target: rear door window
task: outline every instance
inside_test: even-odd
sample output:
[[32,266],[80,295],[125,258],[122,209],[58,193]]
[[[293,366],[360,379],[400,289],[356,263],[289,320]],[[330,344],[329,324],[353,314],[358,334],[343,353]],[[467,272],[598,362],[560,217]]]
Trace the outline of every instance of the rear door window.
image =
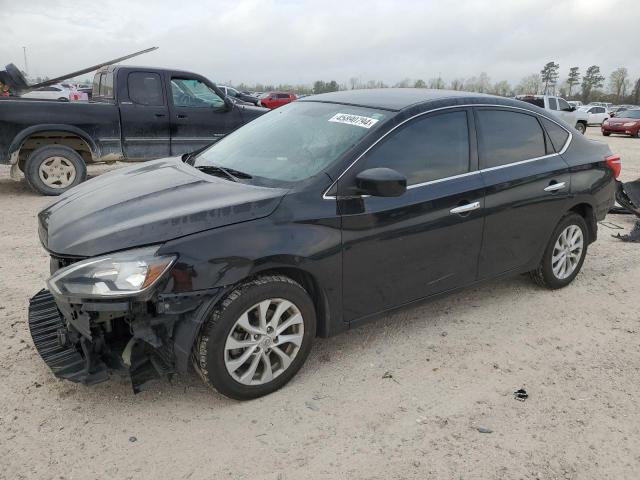
[[532,115],[503,110],[486,110],[482,109],[476,111],[480,168],[490,168],[539,157],[546,155],[546,149],[543,131],[537,119]]
[[384,167],[394,169],[406,176],[409,186],[465,173],[469,171],[469,140],[467,116],[466,111],[459,111],[421,117],[408,123],[390,135],[371,151],[364,160],[360,171],[371,168]]
[[156,73],[140,72],[133,72],[128,74],[128,85],[129,97],[132,102],[140,105],[153,106],[160,106],[164,105],[164,96],[162,90],[161,79],[160,75]]
[[542,123],[549,136],[555,152],[560,152],[564,146],[569,136],[569,134],[566,130],[555,123],[545,118],[541,118]]
[[549,100],[549,109],[554,110],[558,110],[558,105],[557,101],[555,97],[549,97],[548,102]]

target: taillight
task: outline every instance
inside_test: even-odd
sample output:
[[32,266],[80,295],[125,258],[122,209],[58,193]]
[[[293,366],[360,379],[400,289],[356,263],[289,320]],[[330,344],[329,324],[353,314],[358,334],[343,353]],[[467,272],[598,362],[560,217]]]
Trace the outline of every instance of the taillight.
[[605,158],[606,164],[612,171],[614,178],[618,178],[621,172],[621,159],[619,155],[610,155]]

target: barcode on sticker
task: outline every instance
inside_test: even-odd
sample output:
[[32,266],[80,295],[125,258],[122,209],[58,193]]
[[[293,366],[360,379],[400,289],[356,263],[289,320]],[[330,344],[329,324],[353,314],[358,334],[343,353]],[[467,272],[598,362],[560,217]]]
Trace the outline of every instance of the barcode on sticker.
[[343,123],[346,124],[353,125],[369,129],[377,123],[378,119],[362,116],[342,113],[338,113],[328,120],[331,122]]

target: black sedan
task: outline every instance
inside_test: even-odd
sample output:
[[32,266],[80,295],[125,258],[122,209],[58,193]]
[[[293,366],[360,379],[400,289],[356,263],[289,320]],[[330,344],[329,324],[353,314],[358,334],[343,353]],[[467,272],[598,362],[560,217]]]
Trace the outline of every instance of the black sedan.
[[539,285],[554,289],[569,285],[581,269],[589,244],[596,240],[597,223],[614,203],[615,182],[621,161],[603,144],[585,138],[568,125],[535,106],[505,98],[441,90],[385,89],[321,94],[289,104],[254,120],[200,153],[182,158],[163,159],[107,173],[71,190],[39,214],[39,237],[51,256],[51,278],[30,303],[29,326],[38,351],[57,376],[88,384],[105,380],[111,368],[129,371],[135,391],[154,374],[186,373],[193,365],[205,381],[224,394],[237,399],[257,398],[283,386],[302,367],[316,336],[329,337],[396,309],[496,277],[528,272]]

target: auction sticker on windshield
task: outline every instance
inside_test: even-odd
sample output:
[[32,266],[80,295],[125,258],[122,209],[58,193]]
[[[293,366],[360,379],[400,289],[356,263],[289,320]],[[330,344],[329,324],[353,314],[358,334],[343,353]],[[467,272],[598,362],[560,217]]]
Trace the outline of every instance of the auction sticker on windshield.
[[342,113],[338,113],[328,120],[331,122],[341,123],[358,126],[368,129],[375,125],[379,121],[373,118],[357,115]]

